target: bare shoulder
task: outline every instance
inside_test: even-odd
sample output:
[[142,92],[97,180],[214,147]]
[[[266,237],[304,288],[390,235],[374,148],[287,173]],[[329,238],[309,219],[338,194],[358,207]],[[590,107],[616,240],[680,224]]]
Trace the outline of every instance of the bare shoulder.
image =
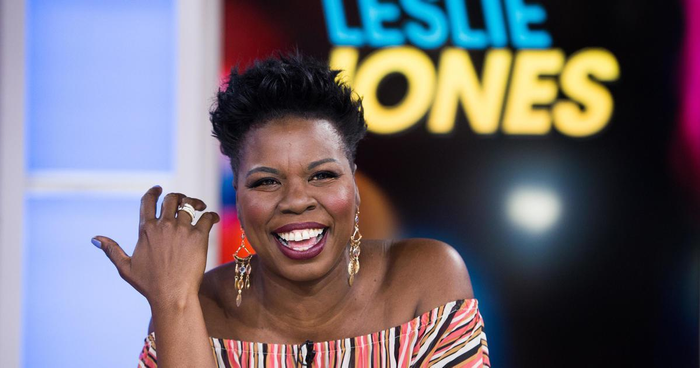
[[221,299],[220,293],[223,280],[231,279],[232,264],[234,263],[224,263],[206,272],[205,271],[199,293],[200,301],[203,299],[208,299],[218,301]]
[[424,238],[413,238],[394,241],[387,250],[388,256],[388,280],[400,290],[408,292],[415,299],[416,309],[415,316],[419,315],[454,300],[473,298],[473,292],[467,268],[461,256],[453,247],[448,244],[437,240]]

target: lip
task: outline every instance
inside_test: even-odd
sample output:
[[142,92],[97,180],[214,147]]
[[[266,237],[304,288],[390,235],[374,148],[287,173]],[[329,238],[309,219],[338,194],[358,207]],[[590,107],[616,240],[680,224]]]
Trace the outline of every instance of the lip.
[[327,239],[329,230],[326,230],[323,235],[319,242],[312,247],[306,250],[302,251],[297,251],[287,247],[283,245],[277,237],[273,236],[273,237],[281,252],[286,256],[294,260],[307,260],[315,257],[320,254],[324,247]]
[[294,223],[288,224],[273,230],[276,233],[280,233],[289,232],[295,230],[305,229],[320,228],[325,228],[329,226],[314,222],[305,222],[303,223]]

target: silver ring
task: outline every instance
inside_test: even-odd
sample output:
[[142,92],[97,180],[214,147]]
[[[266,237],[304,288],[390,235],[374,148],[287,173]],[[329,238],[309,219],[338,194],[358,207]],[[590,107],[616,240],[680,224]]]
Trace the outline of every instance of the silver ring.
[[180,211],[184,211],[188,214],[189,214],[191,218],[191,222],[194,222],[195,216],[195,211],[194,207],[190,204],[189,203],[185,203],[185,204],[178,207],[178,212]]

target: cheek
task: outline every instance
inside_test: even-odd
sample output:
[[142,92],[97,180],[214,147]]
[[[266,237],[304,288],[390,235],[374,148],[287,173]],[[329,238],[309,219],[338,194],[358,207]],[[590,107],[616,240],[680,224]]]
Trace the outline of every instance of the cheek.
[[354,209],[355,205],[354,200],[354,186],[345,186],[324,197],[324,206],[333,216],[337,218],[350,217],[354,216]]
[[242,196],[237,203],[237,207],[239,211],[239,219],[243,222],[245,227],[253,226],[256,224],[265,223],[270,216],[270,212],[272,208],[269,201],[266,201]]
[[271,206],[271,201],[261,200],[260,198],[252,196],[241,196],[236,204],[239,218],[245,232],[248,243],[255,253],[260,254],[265,254],[269,251],[264,247],[260,247],[261,244],[265,244],[267,234],[264,227],[268,222],[274,210],[274,206]]

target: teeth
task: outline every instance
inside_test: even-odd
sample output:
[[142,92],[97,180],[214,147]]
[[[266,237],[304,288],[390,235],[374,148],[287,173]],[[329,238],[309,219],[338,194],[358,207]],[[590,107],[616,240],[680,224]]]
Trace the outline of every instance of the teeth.
[[322,233],[324,229],[305,229],[301,230],[295,230],[290,232],[284,233],[278,233],[277,235],[281,238],[288,242],[291,241],[300,241],[305,240],[316,237]]

